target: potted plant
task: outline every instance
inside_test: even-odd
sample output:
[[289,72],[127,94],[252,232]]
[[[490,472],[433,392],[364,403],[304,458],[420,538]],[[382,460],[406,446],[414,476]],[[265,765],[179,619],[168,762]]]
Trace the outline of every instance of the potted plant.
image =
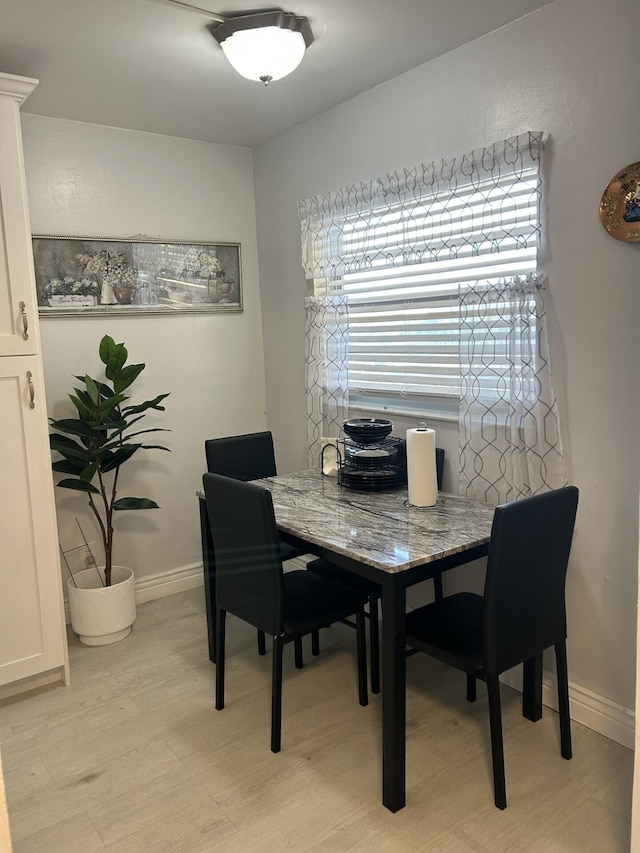
[[[146,364],[127,364],[128,352],[123,343],[116,344],[112,337],[105,335],[100,342],[99,351],[107,382],[95,380],[88,375],[76,377],[83,387],[78,387],[69,396],[77,412],[77,418],[51,419],[50,447],[63,458],[52,463],[53,472],[69,475],[57,483],[58,487],[85,493],[101,532],[105,561],[104,567],[77,572],[68,582],[69,602],[73,626],[82,641],[93,645],[116,641],[129,633],[135,617],[135,588],[131,569],[113,566],[114,514],[121,511],[159,508],[156,502],[147,498],[131,497],[118,497],[120,470],[141,449],[169,450],[161,445],[141,443],[140,436],[163,430],[158,428],[131,431],[150,409],[164,411],[163,401],[169,394],[162,394],[151,400],[136,404],[127,404],[129,397],[122,392],[130,388],[144,369]],[[105,613],[96,613],[103,600],[113,602]],[[87,626],[92,613],[97,616],[97,625]],[[120,614],[112,612],[114,608],[126,611]]]

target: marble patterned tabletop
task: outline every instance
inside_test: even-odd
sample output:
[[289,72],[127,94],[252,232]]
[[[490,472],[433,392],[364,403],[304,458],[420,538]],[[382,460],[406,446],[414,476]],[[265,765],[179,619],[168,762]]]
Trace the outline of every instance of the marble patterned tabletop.
[[445,493],[439,493],[437,506],[430,508],[407,507],[407,488],[373,492],[359,492],[339,485],[336,478],[323,476],[319,471],[310,470],[256,481],[271,490],[277,523],[283,531],[386,572],[398,572],[483,545],[489,541],[494,511],[492,506]]

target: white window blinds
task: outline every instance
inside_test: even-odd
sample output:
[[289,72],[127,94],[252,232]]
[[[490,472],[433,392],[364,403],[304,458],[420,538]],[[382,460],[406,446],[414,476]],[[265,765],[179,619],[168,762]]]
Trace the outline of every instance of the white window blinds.
[[349,297],[349,386],[353,403],[363,396],[387,405],[400,398],[458,397],[460,384],[458,291],[466,283],[535,273],[540,234],[540,157],[542,134],[530,132],[453,159],[418,167],[300,202],[303,264],[307,277],[325,279],[325,293],[342,293]]

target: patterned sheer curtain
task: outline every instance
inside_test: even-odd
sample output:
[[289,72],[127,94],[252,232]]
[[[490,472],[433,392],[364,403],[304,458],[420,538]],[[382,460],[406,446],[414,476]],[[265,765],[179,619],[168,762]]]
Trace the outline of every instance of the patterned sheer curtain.
[[540,161],[542,133],[530,131],[453,158],[414,166],[309,198],[297,203],[301,226],[302,261],[307,279],[334,278],[366,270],[424,264],[441,273],[443,267],[455,269],[462,277],[469,266],[493,266],[497,256],[509,256],[515,267],[513,274],[521,272],[517,261],[525,249],[534,252],[539,242]]
[[[352,394],[364,393],[369,400],[375,392],[398,400],[408,387],[422,405],[454,393],[461,382],[460,429],[461,493],[493,504],[564,485],[566,477],[549,366],[542,291],[537,278],[540,235],[542,133],[529,131],[457,157],[404,169],[299,202],[303,267],[307,278],[328,279],[327,292],[348,294],[352,331]],[[325,415],[316,400],[308,402],[315,419]],[[318,427],[309,432],[317,441]]]
[[307,424],[309,456],[310,467],[320,468],[321,437],[338,437],[348,410],[348,347],[349,333],[347,300],[345,296],[306,297],[306,360]]
[[561,441],[556,400],[553,390],[545,325],[544,289],[539,278],[530,276],[493,281],[474,282],[460,288],[461,307],[460,340],[461,378],[460,429],[460,493],[468,497],[496,504],[564,486],[567,480]]

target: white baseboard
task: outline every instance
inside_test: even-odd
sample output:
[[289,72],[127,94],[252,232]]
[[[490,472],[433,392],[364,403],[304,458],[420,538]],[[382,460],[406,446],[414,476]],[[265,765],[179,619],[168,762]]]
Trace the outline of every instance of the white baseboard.
[[[573,720],[630,749],[634,749],[635,735],[635,715],[633,710],[619,704],[610,699],[574,683],[569,682],[570,713]],[[557,711],[557,691],[555,674],[543,671],[543,704]],[[522,677],[521,666],[502,675],[501,681],[522,693]]]
[[202,586],[204,582],[202,563],[197,563],[179,568],[146,576],[136,581],[136,602],[141,603],[175,594],[184,591]]

